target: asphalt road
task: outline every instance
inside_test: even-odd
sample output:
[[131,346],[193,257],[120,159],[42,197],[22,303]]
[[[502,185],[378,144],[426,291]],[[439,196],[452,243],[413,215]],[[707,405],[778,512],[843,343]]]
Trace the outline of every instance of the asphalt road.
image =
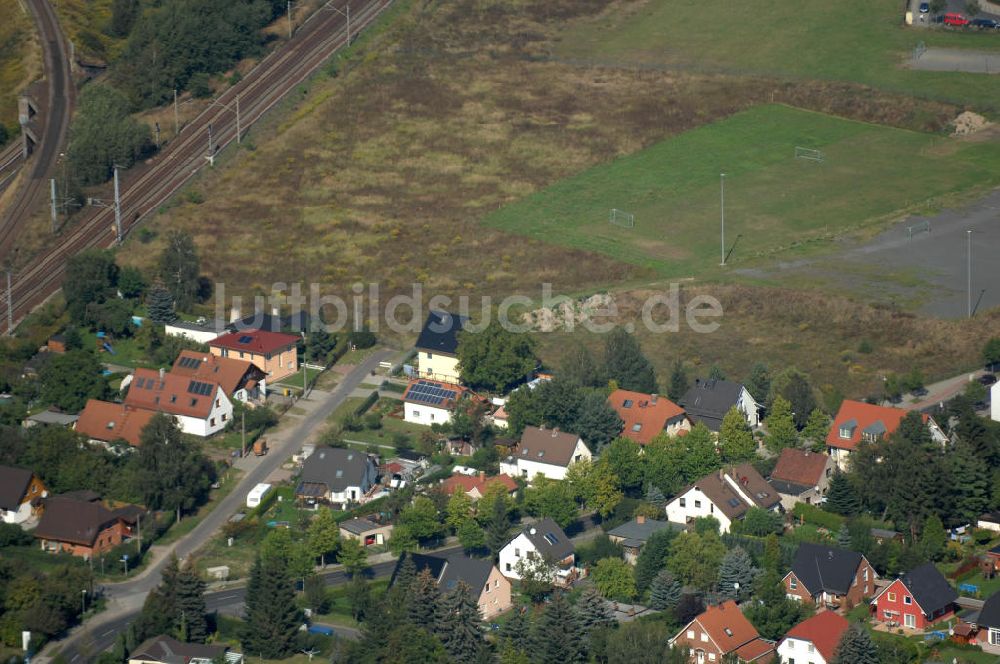
[[[277,443],[222,501],[193,530],[170,547],[179,558],[183,559],[201,548],[242,507],[246,495],[251,488],[264,480],[317,431],[327,418],[391,352],[381,351],[372,355],[346,376],[331,394],[313,392],[309,399],[325,398],[323,402],[282,435],[283,442]],[[109,602],[109,610],[94,617],[82,627],[74,630],[65,638],[46,647],[42,655],[58,649],[71,661],[80,662],[81,646],[85,652],[95,652],[90,642],[100,645],[99,639],[112,639],[141,607],[147,593],[160,582],[162,570],[170,557],[167,551],[130,581],[104,585],[104,592]],[[270,441],[279,440],[271,436]]]
[[48,181],[54,171],[60,154],[64,149],[74,101],[74,91],[69,50],[54,9],[48,0],[27,0],[27,4],[36,24],[44,53],[45,73],[48,84],[48,99],[44,109],[43,130],[30,161],[34,161],[29,176],[23,180],[20,188],[0,219],[0,254],[6,255],[10,250],[18,231],[28,220],[40,204],[44,201],[49,189]]

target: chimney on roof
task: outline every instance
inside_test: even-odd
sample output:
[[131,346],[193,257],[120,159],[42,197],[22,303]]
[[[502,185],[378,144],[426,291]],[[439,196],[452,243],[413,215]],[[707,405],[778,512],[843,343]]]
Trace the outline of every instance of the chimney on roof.
[[637,524],[644,524],[647,518],[643,515],[638,515],[637,514],[636,519]]
[[159,378],[162,382],[165,376],[165,370],[162,366],[159,370]]
[[558,427],[554,427],[552,431],[552,437],[557,437],[559,432],[559,428]]
[[480,480],[484,480],[485,478],[485,472],[480,470],[479,475]]
[[650,403],[654,405],[657,403],[658,398],[658,394],[654,393],[650,395]]
[[279,311],[278,307],[272,307],[271,315],[273,316],[277,316],[279,315]]
[[231,307],[230,320],[231,323],[238,321],[241,317],[241,313],[238,306]]

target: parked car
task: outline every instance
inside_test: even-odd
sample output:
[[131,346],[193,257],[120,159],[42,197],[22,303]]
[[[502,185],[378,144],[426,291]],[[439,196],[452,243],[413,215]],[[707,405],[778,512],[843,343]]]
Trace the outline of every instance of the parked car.
[[991,373],[987,373],[979,377],[979,381],[982,385],[986,386],[990,386],[997,382],[997,376]]
[[997,29],[1000,25],[997,21],[992,19],[986,18],[976,18],[971,21],[971,26],[981,29]]
[[944,15],[943,22],[948,25],[960,27],[968,26],[970,22],[968,18],[959,13],[947,13]]
[[919,13],[921,14],[925,14],[929,13],[930,8],[929,7],[929,3],[927,2],[922,2],[919,6]]

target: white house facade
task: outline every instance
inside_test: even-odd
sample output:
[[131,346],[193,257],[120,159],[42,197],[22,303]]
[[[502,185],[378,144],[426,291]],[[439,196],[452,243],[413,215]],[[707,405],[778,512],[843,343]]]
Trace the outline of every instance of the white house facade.
[[233,405],[222,389],[216,386],[215,397],[208,416],[204,417],[177,414],[173,414],[179,426],[184,433],[205,437],[211,436],[223,430],[233,417]]
[[526,427],[520,441],[511,454],[500,462],[500,472],[515,477],[522,477],[530,481],[538,474],[550,479],[559,480],[565,479],[569,466],[573,463],[592,459],[592,453],[580,437],[573,434],[535,427]]
[[675,497],[666,507],[667,520],[674,523],[685,524],[695,519],[710,516],[716,518],[720,524],[720,532],[725,533],[729,531],[732,521],[720,507],[714,504],[714,502],[696,485],[691,487],[685,492]]

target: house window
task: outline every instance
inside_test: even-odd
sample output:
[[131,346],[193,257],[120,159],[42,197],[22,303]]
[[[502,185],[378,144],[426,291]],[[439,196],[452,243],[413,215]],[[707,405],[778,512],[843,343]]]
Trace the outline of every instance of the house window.
[[488,582],[485,588],[485,592],[489,593],[491,590],[491,588]]
[[[792,658],[790,658],[787,660],[788,664],[795,664],[795,660]],[[790,644],[794,642],[792,641],[787,642]]]
[[990,627],[988,637],[988,642],[992,645],[1000,645],[1000,629]]
[[815,652],[815,648],[813,644],[811,643],[809,643],[807,648],[809,653],[813,653]]
[[851,429],[841,428],[839,431],[839,437],[842,439],[851,439]]
[[214,418],[210,418],[210,424],[211,426],[215,426],[216,422],[215,418],[213,417]]
[[903,599],[903,603],[906,605],[911,605],[912,603],[912,598],[909,596],[904,595]]
[[701,633],[700,634],[700,640],[703,642],[708,642],[708,637],[707,633],[703,632]]
[[519,558],[520,556],[520,550],[519,548],[515,548],[514,555]]
[[701,508],[701,501],[696,499],[695,502],[695,508]]
[[709,661],[715,661],[716,659],[716,654],[714,653],[709,653],[708,656]]
[[415,409],[412,411],[415,418],[420,416],[420,411]]
[[506,571],[511,571],[511,565],[510,563],[506,563],[505,566]]
[[791,577],[789,581],[789,587],[794,590],[798,588],[797,580],[795,577]]
[[215,403],[216,407],[219,407],[220,405],[220,400],[218,399],[217,398]]
[[642,423],[637,423],[632,426],[632,431],[635,432],[640,432],[642,427]]
[[679,500],[679,504],[682,508],[686,507],[686,499],[682,497]]
[[432,353],[428,352],[427,354],[426,352],[426,359],[432,359]]
[[429,416],[429,418],[432,422],[435,418],[435,416],[432,412]]
[[686,635],[688,639],[694,640],[695,636],[694,631],[692,630],[688,630]]
[[629,399],[627,399],[623,401],[623,408],[631,408],[633,405],[633,400]]
[[908,628],[916,628],[915,614],[904,614],[904,626]]
[[896,594],[892,592],[888,592],[890,593],[887,593],[887,600],[890,602],[896,602]]
[[710,503],[710,513],[714,514],[714,503]]
[[239,358],[242,359],[244,358],[244,353],[245,352],[241,351],[239,353]]
[[224,412],[221,416],[223,422],[227,421],[227,416]]
[[866,567],[863,571],[863,579],[866,583],[868,580],[868,570]]

